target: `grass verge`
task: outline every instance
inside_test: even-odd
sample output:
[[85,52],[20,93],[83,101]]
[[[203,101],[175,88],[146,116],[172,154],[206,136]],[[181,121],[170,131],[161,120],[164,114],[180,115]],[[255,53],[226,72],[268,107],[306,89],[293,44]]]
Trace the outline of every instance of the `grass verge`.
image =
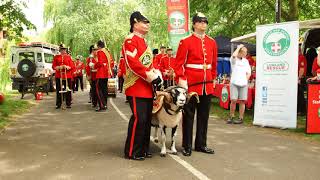
[[[306,116],[298,116],[297,121],[297,128],[295,129],[287,129],[283,130],[275,128],[267,128],[275,132],[291,135],[297,135],[301,137],[307,138],[309,140],[315,140],[319,142],[320,142],[320,134],[307,134],[305,133],[306,127]],[[228,119],[229,115],[229,110],[223,109],[223,108],[219,106],[219,100],[218,98],[214,98],[212,99],[213,107],[212,105],[211,115],[215,116],[224,121]],[[244,125],[247,126],[253,126],[252,121],[253,123],[254,111],[251,109],[245,111],[244,120]],[[235,117],[239,117],[238,108],[237,111],[235,115]]]
[[22,100],[18,98],[19,94],[18,94],[14,92],[7,92],[5,95],[5,101],[1,104],[0,105],[0,130],[4,128],[10,121],[11,116],[13,115],[17,115],[27,111],[32,105],[29,101],[25,100]]

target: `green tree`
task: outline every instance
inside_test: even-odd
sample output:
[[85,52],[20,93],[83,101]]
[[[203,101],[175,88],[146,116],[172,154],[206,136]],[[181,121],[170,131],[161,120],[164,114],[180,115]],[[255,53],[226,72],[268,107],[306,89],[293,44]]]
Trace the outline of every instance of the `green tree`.
[[9,57],[10,49],[9,47],[15,43],[27,39],[23,35],[23,31],[26,29],[30,30],[31,29],[35,29],[35,27],[30,21],[26,19],[25,14],[22,13],[22,8],[27,5],[18,1],[10,0],[2,0],[0,3],[0,31],[6,30],[6,37],[8,41],[0,41],[0,43],[4,43],[2,47],[5,49],[2,51],[6,53],[0,52],[0,91],[5,91],[7,86],[10,82],[10,59]]
[[[198,11],[205,13],[209,19],[209,34],[212,36],[223,35],[227,36],[234,37],[255,31],[256,25],[267,24],[275,22],[275,0],[246,1],[234,0],[190,0],[191,15]],[[318,0],[292,0],[284,1],[282,0],[282,13],[281,15],[282,21],[286,21],[301,20],[311,19],[319,17],[319,10],[320,8]]]
[[119,55],[125,37],[128,35],[130,27],[129,20],[130,14],[137,9],[147,16],[151,22],[151,31],[147,37],[150,47],[157,47],[159,44],[168,42],[167,28],[166,11],[165,0],[154,0],[150,1],[144,0],[120,0],[116,1],[112,0],[89,0],[85,1],[79,0],[47,0],[45,3],[45,11],[44,15],[47,22],[52,21],[54,25],[47,35],[47,40],[52,43],[58,44],[62,42],[64,43],[72,49],[72,55],[80,54],[87,56],[89,46],[95,43],[100,39],[105,40],[106,44],[116,59]]
[[4,27],[7,31],[7,35],[9,40],[14,39],[18,40],[23,37],[23,33],[22,35],[23,30],[28,29],[35,29],[35,27],[30,21],[26,19],[25,14],[22,13],[22,7],[26,7],[26,4],[12,0],[5,0],[0,2],[0,31],[4,29]]

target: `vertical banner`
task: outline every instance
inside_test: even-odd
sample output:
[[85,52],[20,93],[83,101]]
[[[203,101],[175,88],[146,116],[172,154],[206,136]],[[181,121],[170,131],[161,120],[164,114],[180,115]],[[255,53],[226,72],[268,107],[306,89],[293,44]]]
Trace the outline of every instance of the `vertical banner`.
[[167,6],[168,26],[168,31],[169,35],[170,45],[173,49],[174,53],[177,50],[179,42],[181,39],[189,34],[189,7],[188,0],[167,0]]
[[283,128],[296,128],[297,118],[297,103],[298,57],[298,48],[299,26],[298,22],[289,22],[287,23],[282,23],[269,25],[257,26],[257,42],[256,81],[255,108],[254,111],[254,120],[253,124],[263,126]]
[[319,83],[317,84],[308,84],[308,102],[307,117],[307,121],[306,126],[307,124],[306,131],[308,133],[320,133],[320,85]]

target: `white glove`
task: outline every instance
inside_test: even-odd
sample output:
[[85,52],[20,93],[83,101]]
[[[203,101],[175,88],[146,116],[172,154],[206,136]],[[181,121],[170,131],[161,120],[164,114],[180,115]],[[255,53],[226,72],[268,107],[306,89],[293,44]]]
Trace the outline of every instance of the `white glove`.
[[188,89],[187,80],[184,80],[180,78],[179,77],[178,86],[182,87],[186,89]]
[[160,77],[161,81],[161,84],[163,84],[164,80],[163,82],[162,73],[157,69],[153,69],[153,72]]
[[94,65],[94,63],[90,62],[89,64],[89,68],[90,66],[92,68]]
[[150,83],[158,77],[158,76],[153,70],[152,68],[151,70],[147,71],[146,72],[147,79],[145,80]]

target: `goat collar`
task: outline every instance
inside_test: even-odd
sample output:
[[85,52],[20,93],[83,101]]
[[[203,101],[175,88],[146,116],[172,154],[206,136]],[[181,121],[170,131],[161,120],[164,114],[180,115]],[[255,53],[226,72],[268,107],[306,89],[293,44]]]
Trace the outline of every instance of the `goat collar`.
[[179,113],[181,110],[182,112],[182,108],[184,108],[179,106],[176,110],[171,109],[171,105],[165,102],[164,102],[163,106],[165,110],[169,115],[173,115]]

